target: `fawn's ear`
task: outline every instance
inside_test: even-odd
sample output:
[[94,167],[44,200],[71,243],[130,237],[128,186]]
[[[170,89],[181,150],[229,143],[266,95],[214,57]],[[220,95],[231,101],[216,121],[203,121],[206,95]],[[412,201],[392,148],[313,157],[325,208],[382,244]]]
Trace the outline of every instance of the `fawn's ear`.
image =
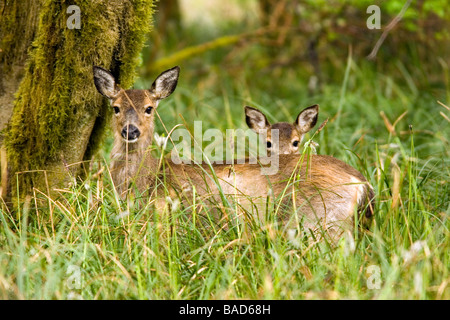
[[97,89],[101,94],[110,99],[116,98],[121,89],[116,85],[114,76],[108,71],[98,66],[93,66],[94,82]]
[[294,124],[300,132],[305,133],[309,131],[314,127],[317,122],[319,109],[319,105],[314,105],[307,108],[300,112]]
[[260,111],[258,109],[247,106],[245,106],[246,124],[247,122],[248,127],[257,133],[259,133],[263,130],[269,129],[270,125],[265,115]]
[[172,68],[161,73],[155,80],[152,85],[151,89],[149,90],[152,95],[158,100],[164,99],[165,98],[172,94],[175,89],[176,88],[179,76],[180,68],[177,66]]

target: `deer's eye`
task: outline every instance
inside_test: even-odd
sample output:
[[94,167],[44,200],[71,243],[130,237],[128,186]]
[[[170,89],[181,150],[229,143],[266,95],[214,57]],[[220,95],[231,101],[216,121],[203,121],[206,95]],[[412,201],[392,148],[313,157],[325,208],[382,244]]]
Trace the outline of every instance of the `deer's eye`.
[[294,147],[298,147],[299,142],[300,141],[296,140],[294,142],[293,140],[293,145]]
[[120,110],[119,107],[115,106],[114,105],[113,109],[116,115],[117,114],[121,111]]
[[145,109],[145,113],[149,115],[151,114],[153,107],[148,107]]
[[272,143],[269,141],[267,141],[267,148],[271,148],[272,147]]

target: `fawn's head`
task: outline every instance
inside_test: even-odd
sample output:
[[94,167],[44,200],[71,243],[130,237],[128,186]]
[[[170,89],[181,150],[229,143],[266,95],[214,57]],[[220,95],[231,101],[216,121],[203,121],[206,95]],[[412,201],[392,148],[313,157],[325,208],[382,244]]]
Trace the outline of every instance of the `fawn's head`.
[[100,67],[94,66],[93,70],[94,74],[94,82],[97,89],[100,93],[109,99],[114,110],[114,114],[113,126],[115,134],[115,138],[123,141],[129,144],[135,143],[139,140],[151,141],[153,135],[154,123],[154,112],[158,105],[159,101],[169,96],[176,89],[180,69],[178,66],[165,71],[156,78],[149,90],[125,90],[120,88],[116,83],[114,76],[108,71]]
[[[258,109],[247,106],[245,108],[246,122],[250,129],[263,136],[266,138],[266,142],[268,154],[272,153],[283,154],[291,154],[298,153],[300,144],[302,142],[304,135],[314,127],[317,121],[319,108],[319,105],[313,105],[300,112],[294,123],[281,122],[271,125],[264,114]],[[274,139],[272,139],[273,130],[278,130],[278,142]]]

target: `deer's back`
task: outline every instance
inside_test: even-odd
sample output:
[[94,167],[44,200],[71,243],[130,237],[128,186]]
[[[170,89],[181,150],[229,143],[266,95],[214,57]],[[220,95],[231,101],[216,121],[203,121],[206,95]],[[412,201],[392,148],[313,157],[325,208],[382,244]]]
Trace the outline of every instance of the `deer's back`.
[[319,155],[312,155],[308,157],[293,154],[293,155],[279,155],[279,168],[274,175],[266,175],[261,173],[262,165],[258,164],[214,164],[214,173],[208,165],[175,165],[169,163],[168,168],[171,182],[181,190],[188,194],[193,191],[193,186],[199,195],[218,195],[221,191],[225,195],[232,195],[253,201],[264,200],[269,196],[277,198],[287,203],[291,202],[296,207],[310,215],[316,214],[325,215],[329,212],[336,218],[342,218],[352,214],[356,206],[361,207],[370,195],[371,188],[363,175],[351,166],[331,156]]

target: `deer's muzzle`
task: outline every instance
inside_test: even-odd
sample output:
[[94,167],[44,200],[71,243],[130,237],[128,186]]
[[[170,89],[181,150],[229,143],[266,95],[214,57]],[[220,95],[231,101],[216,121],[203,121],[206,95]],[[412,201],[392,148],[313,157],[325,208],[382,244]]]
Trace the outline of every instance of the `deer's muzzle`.
[[135,142],[139,137],[141,133],[137,127],[133,125],[126,125],[128,126],[123,127],[121,134],[124,139],[129,141],[130,142]]

